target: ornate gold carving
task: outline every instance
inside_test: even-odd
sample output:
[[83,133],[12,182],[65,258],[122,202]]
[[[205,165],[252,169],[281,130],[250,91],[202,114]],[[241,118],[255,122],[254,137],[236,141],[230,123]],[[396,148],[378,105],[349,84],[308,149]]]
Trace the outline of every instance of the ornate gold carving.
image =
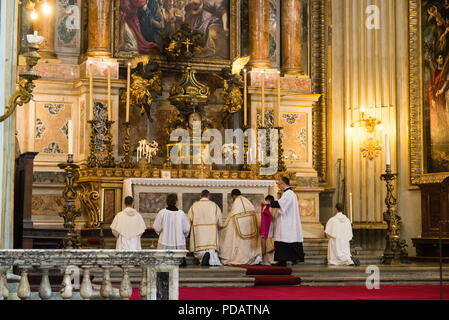
[[[100,197],[99,188],[99,183],[95,182],[87,182],[85,183],[80,183],[81,190],[82,188],[80,199],[81,199],[81,203],[88,218],[86,225],[87,228],[100,228],[100,220],[99,201]],[[81,170],[80,175],[82,178],[83,174],[83,170]]]
[[361,148],[361,152],[363,157],[372,160],[376,157],[378,157],[382,148],[379,143],[378,140],[372,137],[368,137],[363,143]]
[[423,108],[422,104],[423,98],[421,88],[422,84],[421,80],[422,54],[420,39],[420,9],[421,1],[417,0],[409,0],[408,2],[409,50],[409,118],[409,145],[410,183],[413,185],[423,184],[440,183],[449,175],[449,173],[441,173],[429,174],[425,172],[424,165],[424,139],[422,126],[423,122]]

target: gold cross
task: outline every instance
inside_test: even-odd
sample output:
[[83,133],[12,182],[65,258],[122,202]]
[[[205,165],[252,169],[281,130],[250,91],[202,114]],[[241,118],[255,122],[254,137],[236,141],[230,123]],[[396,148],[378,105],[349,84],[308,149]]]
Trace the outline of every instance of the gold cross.
[[186,45],[186,50],[189,51],[189,48],[191,44],[192,46],[193,42],[192,43],[188,37],[185,41],[186,42],[181,42]]

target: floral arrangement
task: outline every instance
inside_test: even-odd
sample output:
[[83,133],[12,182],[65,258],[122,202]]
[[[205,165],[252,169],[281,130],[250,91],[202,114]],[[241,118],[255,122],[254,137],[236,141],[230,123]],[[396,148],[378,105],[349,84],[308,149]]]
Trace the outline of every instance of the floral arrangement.
[[236,158],[238,154],[238,148],[236,144],[228,143],[230,144],[224,144],[222,147],[222,153],[226,159],[229,159],[233,157]]
[[139,141],[139,146],[137,149],[137,162],[141,159],[147,159],[148,162],[150,162],[152,158],[156,155],[159,149],[158,143],[156,141],[148,142],[146,139]]

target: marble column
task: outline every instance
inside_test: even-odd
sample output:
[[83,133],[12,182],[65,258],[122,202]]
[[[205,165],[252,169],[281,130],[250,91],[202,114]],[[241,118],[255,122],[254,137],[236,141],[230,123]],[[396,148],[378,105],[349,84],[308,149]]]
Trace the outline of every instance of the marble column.
[[88,27],[88,46],[87,55],[93,57],[91,56],[107,57],[111,56],[111,41],[112,5],[112,0],[89,0]]
[[270,67],[269,50],[269,0],[249,0],[249,21],[250,41],[251,63],[252,66],[258,68],[263,68]]
[[282,70],[285,74],[294,75],[304,74],[301,67],[301,53],[302,31],[302,1],[296,0],[283,0],[281,6],[281,19],[282,57]]
[[45,38],[40,45],[39,53],[43,59],[47,58],[56,58],[55,48],[54,44],[55,40],[55,26],[56,4],[56,0],[47,0],[47,4],[52,8],[51,13],[45,15],[42,11],[42,4],[36,7],[39,15],[37,20],[33,24],[35,31],[38,31],[38,35],[42,36]]

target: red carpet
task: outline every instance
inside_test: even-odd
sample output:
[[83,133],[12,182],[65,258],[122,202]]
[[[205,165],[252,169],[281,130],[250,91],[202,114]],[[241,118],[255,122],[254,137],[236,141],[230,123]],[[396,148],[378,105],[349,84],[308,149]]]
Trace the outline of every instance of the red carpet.
[[[310,287],[291,286],[287,287],[255,287],[233,288],[179,288],[179,300],[440,300],[440,291],[439,286],[383,286],[378,290],[369,290],[364,287]],[[444,299],[449,301],[449,286],[444,286]]]
[[255,279],[254,286],[278,286],[299,285],[301,282],[301,278],[293,276],[291,277],[292,269],[288,267],[266,266],[238,266],[247,270],[246,275]]
[[[179,300],[440,300],[440,290],[439,286],[432,285],[430,286],[383,286],[378,290],[369,290],[364,287],[300,287],[296,286],[282,287],[262,287],[224,288],[209,287],[199,288],[179,288]],[[138,289],[134,288],[132,297],[129,300],[142,300],[138,293]],[[449,286],[444,286],[444,299],[449,301]]]

